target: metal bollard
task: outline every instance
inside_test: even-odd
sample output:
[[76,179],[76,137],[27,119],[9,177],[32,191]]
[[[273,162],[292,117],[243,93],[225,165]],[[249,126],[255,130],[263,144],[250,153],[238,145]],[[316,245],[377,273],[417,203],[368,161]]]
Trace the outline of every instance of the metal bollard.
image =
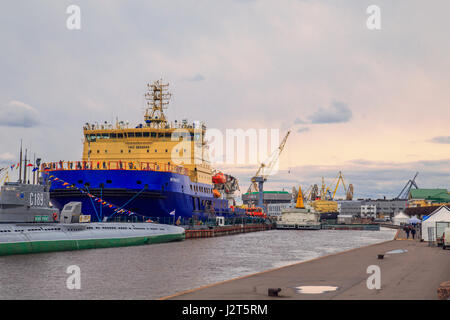
[[273,297],[278,296],[278,294],[281,290],[281,288],[269,288],[268,291],[268,296],[272,296]]

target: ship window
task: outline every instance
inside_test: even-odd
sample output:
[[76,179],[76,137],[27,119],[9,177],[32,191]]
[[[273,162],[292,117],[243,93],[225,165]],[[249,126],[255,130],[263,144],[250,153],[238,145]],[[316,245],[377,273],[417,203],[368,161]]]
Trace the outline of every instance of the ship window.
[[165,137],[168,138],[172,137],[171,136],[171,133],[165,133]]
[[111,184],[113,182],[111,180],[107,180],[106,183]]
[[82,180],[78,180],[78,183],[81,184],[84,182]]
[[105,153],[107,153],[107,150],[105,150]]
[[109,139],[109,133],[102,133],[102,138],[105,139]]
[[154,138],[156,137],[156,132],[151,132],[151,137],[155,137]]
[[166,149],[165,151],[167,154],[168,150],[168,149]]
[[157,151],[157,149],[155,149],[155,154]]
[[149,153],[149,149],[147,149],[147,153]]
[[123,138],[123,134],[122,133],[118,133],[117,137],[118,135],[118,138]]
[[139,180],[135,183],[139,184],[143,183]]
[[128,135],[129,139],[131,137],[134,137],[135,136],[134,132],[129,132]]
[[115,133],[111,133],[110,136],[112,138],[116,138],[117,136],[117,134]]
[[142,137],[142,132],[136,132],[135,135],[137,137]]
[[145,137],[149,137],[149,132],[144,132],[143,135]]
[[131,153],[131,149],[127,150],[130,152],[128,153]]
[[121,153],[123,153],[123,150],[121,150]]
[[98,151],[97,149],[97,153],[100,153],[99,149]]

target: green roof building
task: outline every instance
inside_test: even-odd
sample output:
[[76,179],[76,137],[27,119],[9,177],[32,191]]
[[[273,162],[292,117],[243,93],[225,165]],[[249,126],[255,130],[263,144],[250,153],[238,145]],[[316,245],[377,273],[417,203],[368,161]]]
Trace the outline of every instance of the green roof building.
[[445,189],[412,189],[410,190],[409,199],[412,200],[423,200],[430,201],[434,203],[446,203],[450,202],[450,193]]

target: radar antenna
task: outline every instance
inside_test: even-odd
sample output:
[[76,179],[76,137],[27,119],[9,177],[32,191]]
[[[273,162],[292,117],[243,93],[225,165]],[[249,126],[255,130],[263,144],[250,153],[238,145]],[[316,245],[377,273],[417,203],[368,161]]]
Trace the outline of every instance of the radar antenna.
[[147,84],[148,90],[145,94],[145,98],[147,101],[147,107],[144,118],[146,126],[156,128],[165,128],[167,121],[164,114],[164,110],[167,109],[167,106],[171,97],[171,93],[168,92],[169,83],[164,84],[161,78],[160,80],[155,81],[151,84]]

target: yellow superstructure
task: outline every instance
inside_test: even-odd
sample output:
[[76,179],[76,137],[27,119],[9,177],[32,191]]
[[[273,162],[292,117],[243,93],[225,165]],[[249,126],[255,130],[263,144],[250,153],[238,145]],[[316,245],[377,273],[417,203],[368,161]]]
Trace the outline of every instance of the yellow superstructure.
[[144,117],[144,123],[134,128],[123,122],[116,122],[116,124],[87,124],[83,127],[84,135],[83,153],[82,160],[92,164],[93,168],[110,169],[138,169],[144,166],[169,167],[180,167],[188,169],[188,174],[193,182],[212,184],[212,172],[207,155],[207,145],[204,139],[206,127],[203,123],[188,124],[185,119],[180,123],[169,123],[166,119],[163,111],[168,103],[171,94],[166,92],[168,84],[163,84],[160,80],[148,85],[149,91],[145,94],[149,104]]
[[326,212],[337,212],[338,210],[338,203],[334,201],[326,200],[316,200],[311,203],[311,205],[315,210],[315,211],[323,213]]

